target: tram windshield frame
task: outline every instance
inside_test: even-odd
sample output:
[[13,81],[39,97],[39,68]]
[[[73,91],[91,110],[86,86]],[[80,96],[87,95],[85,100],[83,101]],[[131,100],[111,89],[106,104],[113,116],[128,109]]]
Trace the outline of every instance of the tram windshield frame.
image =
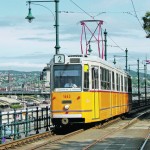
[[[66,64],[64,65],[54,65],[53,68],[53,90],[56,91],[81,91],[82,83],[82,65],[80,64]],[[68,84],[68,83],[70,79],[73,85],[72,87],[69,87],[65,85]]]

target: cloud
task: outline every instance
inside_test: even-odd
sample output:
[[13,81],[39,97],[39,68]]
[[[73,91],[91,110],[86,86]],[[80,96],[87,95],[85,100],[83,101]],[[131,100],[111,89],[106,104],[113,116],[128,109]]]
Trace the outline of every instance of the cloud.
[[50,40],[51,39],[42,38],[32,37],[29,37],[25,38],[19,38],[19,40],[23,40],[32,41],[36,41],[45,42],[49,42]]
[[40,71],[47,65],[45,64],[30,63],[26,63],[14,62],[9,62],[7,63],[0,63],[0,66],[1,70],[8,70],[9,69],[14,70],[29,71]]
[[[54,43],[56,38],[54,37],[57,35],[53,34],[49,35],[47,34],[43,34],[39,35],[38,33],[39,37],[36,36],[35,38],[32,34],[32,37],[23,37],[18,39],[20,40],[27,41],[31,41],[44,42],[48,42],[53,41]],[[79,40],[79,34],[78,36],[75,32],[74,34],[67,32],[69,33],[60,34],[60,36],[59,36],[61,41],[75,41]]]
[[40,71],[44,68],[42,67],[45,67],[47,63],[49,63],[53,56],[47,53],[47,54],[36,52],[38,53],[32,53],[27,55],[17,56],[10,56],[0,57],[0,69],[2,70],[6,70],[10,69],[15,70],[19,70],[26,71],[26,70],[30,71],[34,70],[34,71],[38,70],[36,71]]
[[7,59],[8,60],[14,60],[19,59],[20,60],[24,59],[28,60],[32,59],[33,60],[37,60],[37,58],[39,62],[39,59],[48,59],[53,57],[53,55],[48,53],[42,53],[42,49],[41,52],[36,52],[24,55],[16,56],[8,56],[0,57],[0,59],[3,59],[3,61]]
[[7,63],[0,63],[0,66],[7,67],[5,66],[18,67],[26,67],[31,68],[35,67],[36,68],[41,68],[45,66],[42,64],[26,63],[15,62],[11,63],[9,62]]
[[[9,26],[11,25],[10,21],[6,20],[0,20],[0,27],[4,27]],[[1,18],[0,17],[0,19],[1,19]]]
[[[15,69],[26,69],[30,68],[35,69],[41,69],[40,64],[48,63],[52,57],[53,54],[55,54],[55,27],[53,26],[55,23],[54,19],[50,12],[44,10],[38,6],[32,6],[32,10],[36,18],[30,25],[25,18],[28,11],[28,6],[26,7],[24,2],[19,0],[12,2],[8,3],[8,0],[4,2],[6,6],[10,5],[10,10],[14,9],[11,14],[5,7],[2,7],[2,11],[0,19],[0,31],[1,35],[0,38],[1,64],[4,64],[0,68],[4,67],[11,66]],[[118,52],[125,53],[117,47],[114,47],[116,42],[124,51],[128,47],[129,54],[135,56],[135,62],[138,56],[134,53],[143,52],[140,54],[142,58],[142,56],[149,52],[150,42],[145,37],[145,33],[142,29],[137,20],[137,18],[132,15],[126,13],[122,13],[123,11],[127,12],[128,10],[134,14],[132,6],[130,1],[126,1],[114,0],[110,1],[102,0],[84,1],[76,0],[76,3],[88,13],[93,16],[97,14],[102,12],[106,12],[99,15],[94,19],[104,20],[103,29],[106,28],[108,33],[107,44],[112,46],[108,46],[108,53],[120,53]],[[80,24],[80,20],[88,20],[92,18],[69,1],[63,0],[60,3],[60,11],[66,10],[74,13],[59,13],[59,21],[60,53],[71,54],[81,54],[80,45],[80,38],[82,26]],[[140,10],[148,10],[150,5],[148,0],[141,4],[141,0],[136,0],[135,5],[139,18],[144,14],[144,11],[137,11]],[[92,45],[92,49],[94,50],[97,55],[97,47]],[[15,8],[16,2],[17,2],[21,7]],[[54,11],[55,8],[53,4],[50,8]],[[35,67],[36,63],[39,68]],[[45,5],[49,8],[49,4]],[[93,24],[90,26],[94,28]]]

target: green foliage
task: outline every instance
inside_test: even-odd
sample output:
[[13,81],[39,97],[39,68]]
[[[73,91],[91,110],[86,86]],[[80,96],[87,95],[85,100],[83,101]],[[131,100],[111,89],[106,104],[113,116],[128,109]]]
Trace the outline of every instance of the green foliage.
[[[137,87],[138,85],[138,77],[137,72],[136,72],[132,70],[128,73],[132,76],[132,85],[133,87]],[[140,79],[140,87],[143,87],[141,88],[145,87],[145,77],[144,73],[139,72],[141,73],[139,73]],[[147,82],[146,80],[147,83],[147,87],[150,87],[150,76],[148,73],[146,78]]]
[[10,107],[10,108],[15,109],[22,108],[23,106],[19,104],[12,104]]
[[143,22],[143,27],[146,32],[147,32],[147,36],[145,37],[150,38],[150,12],[146,12],[145,16],[142,18],[144,23]]

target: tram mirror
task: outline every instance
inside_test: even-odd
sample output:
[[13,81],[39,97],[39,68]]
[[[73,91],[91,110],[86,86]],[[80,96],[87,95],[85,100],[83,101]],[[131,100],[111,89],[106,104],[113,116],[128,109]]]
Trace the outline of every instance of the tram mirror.
[[84,65],[84,72],[88,72],[89,71],[89,67],[86,63],[86,65]]

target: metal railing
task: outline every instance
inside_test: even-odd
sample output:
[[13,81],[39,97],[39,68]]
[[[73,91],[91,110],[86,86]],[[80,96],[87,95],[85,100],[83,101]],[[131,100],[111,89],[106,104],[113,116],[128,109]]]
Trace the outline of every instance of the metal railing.
[[37,107],[33,109],[30,109],[26,108],[26,110],[16,110],[9,112],[1,112],[0,110],[0,144],[5,143],[6,139],[9,138],[16,140],[22,138],[27,137],[33,134],[37,134],[40,132],[49,131],[50,123],[50,109],[48,106],[45,108],[39,108]]
[[48,91],[0,91],[0,95],[23,95],[21,94],[26,95],[48,95],[51,93]]

